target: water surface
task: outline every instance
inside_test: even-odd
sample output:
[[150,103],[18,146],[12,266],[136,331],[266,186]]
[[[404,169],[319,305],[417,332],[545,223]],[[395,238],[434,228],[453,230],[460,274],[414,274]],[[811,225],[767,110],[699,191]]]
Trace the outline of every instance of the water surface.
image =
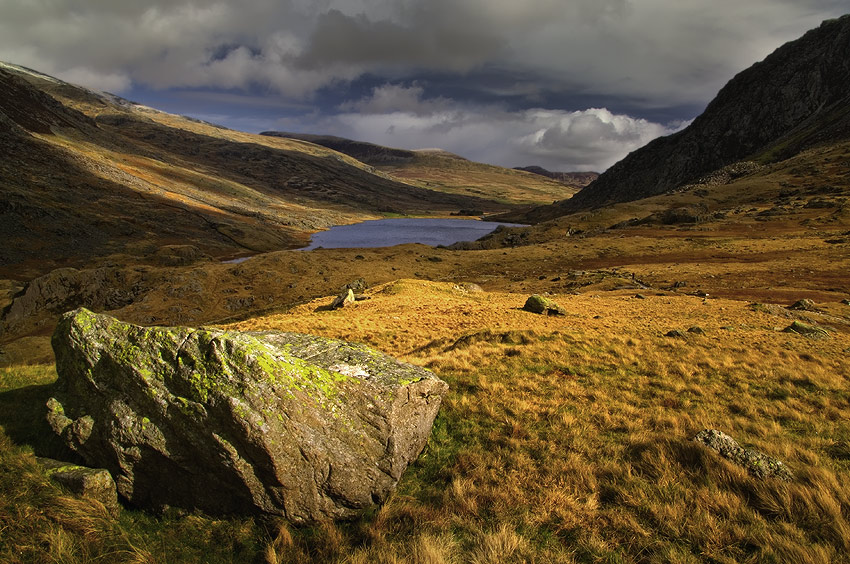
[[515,224],[464,219],[402,218],[374,220],[348,225],[335,226],[326,231],[314,233],[310,245],[300,250],[310,250],[318,248],[352,248],[385,247],[408,243],[418,243],[431,246],[448,245],[462,241],[474,241],[492,232],[500,225],[515,227],[522,225]]

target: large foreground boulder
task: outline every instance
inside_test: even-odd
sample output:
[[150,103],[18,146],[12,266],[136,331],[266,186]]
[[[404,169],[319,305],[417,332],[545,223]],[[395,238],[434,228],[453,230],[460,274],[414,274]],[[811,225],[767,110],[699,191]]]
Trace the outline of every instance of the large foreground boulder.
[[404,471],[422,450],[448,386],[428,370],[401,362],[363,346],[295,333],[265,332],[246,333],[176,327],[139,327],[80,308],[63,316],[52,338],[59,375],[55,397],[49,401],[48,422],[89,465],[107,468],[114,476],[120,496],[135,506],[151,508],[170,506],[201,509],[210,513],[271,513],[298,523],[354,516],[360,509],[385,501]]

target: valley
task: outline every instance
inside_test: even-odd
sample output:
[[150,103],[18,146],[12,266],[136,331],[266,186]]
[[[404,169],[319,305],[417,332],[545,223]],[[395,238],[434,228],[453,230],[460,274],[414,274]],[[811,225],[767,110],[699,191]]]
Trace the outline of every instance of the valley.
[[[823,75],[824,89],[799,86],[805,93],[840,92],[816,110],[760,139],[745,126],[761,123],[761,106],[733,105],[739,85],[777,64],[804,64],[846,36],[850,20],[845,16],[740,75],[690,128],[637,150],[586,186],[474,162],[440,151],[408,151],[324,136],[252,135],[173,115],[80,88],[13,65],[0,65],[0,122],[0,180],[0,429],[0,560],[11,562],[201,562],[332,563],[663,562],[847,562],[850,549],[850,154],[845,91],[831,88],[845,77],[846,57]],[[350,520],[297,526],[275,516],[215,516],[171,506],[158,513],[125,506],[115,518],[96,500],[74,496],[48,480],[36,456],[69,457],[44,417],[57,375],[50,339],[60,315],[80,306],[140,325],[215,327],[238,331],[294,331],[359,343],[433,372],[450,386],[427,445],[387,501]],[[477,241],[442,247],[408,244],[391,247],[294,251],[320,228],[386,217],[449,217],[460,214],[532,225],[499,229]],[[760,477],[692,440],[703,429],[717,429],[788,466],[791,480]],[[735,115],[735,134],[753,143],[720,156],[706,149]],[[556,301],[563,315],[541,315],[522,309],[532,293]],[[361,299],[332,310],[333,298],[353,282]],[[752,96],[771,100],[770,80]],[[811,41],[833,33],[835,43]]]

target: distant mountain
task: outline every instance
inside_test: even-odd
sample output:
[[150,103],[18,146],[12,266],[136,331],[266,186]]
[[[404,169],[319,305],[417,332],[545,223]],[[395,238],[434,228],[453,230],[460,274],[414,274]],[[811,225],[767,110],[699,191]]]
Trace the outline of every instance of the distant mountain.
[[630,154],[569,200],[531,210],[524,218],[530,221],[540,221],[583,210],[601,207],[612,203],[635,200],[673,190],[706,174],[740,160],[755,160],[765,163],[783,160],[817,144],[850,138],[850,14],[837,19],[826,21],[800,38],[782,46],[765,59],[735,76],[690,126],[675,134],[657,139]]
[[514,169],[544,176],[564,183],[573,186],[582,187],[586,186],[595,180],[599,175],[599,173],[590,171],[586,172],[553,172],[539,166],[527,166],[525,167],[514,167]]
[[510,206],[480,195],[449,194],[399,182],[344,154],[302,141],[247,134],[151,109],[111,95],[94,92],[16,65],[0,63],[0,234],[0,277],[24,279],[58,266],[74,266],[112,255],[153,256],[163,245],[190,244],[213,257],[296,247],[307,242],[309,233],[334,224],[357,221],[387,213],[449,213],[464,209],[505,212]]
[[491,198],[507,204],[541,204],[571,196],[585,184],[561,181],[544,175],[534,176],[515,170],[472,161],[442,149],[427,149],[409,150],[385,147],[380,145],[333,136],[267,131],[260,135],[280,137],[303,140],[344,153],[374,167],[379,171],[405,183],[451,194]]

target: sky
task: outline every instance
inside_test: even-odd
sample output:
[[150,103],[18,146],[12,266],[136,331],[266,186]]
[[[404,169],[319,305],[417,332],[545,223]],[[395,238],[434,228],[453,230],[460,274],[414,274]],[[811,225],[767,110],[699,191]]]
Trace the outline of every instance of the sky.
[[733,76],[823,21],[850,12],[845,0],[137,0],[0,0],[0,60],[28,67],[89,88],[106,91],[152,107],[251,132],[271,130],[336,135],[405,149],[442,148],[470,159],[509,167],[536,165],[555,171],[602,171],[652,139],[684,128]]

